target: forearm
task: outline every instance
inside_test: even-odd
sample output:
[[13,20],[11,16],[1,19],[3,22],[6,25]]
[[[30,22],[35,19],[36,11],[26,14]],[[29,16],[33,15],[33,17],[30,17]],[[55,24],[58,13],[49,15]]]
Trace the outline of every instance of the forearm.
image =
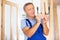
[[46,36],[47,34],[48,36],[49,30],[46,23],[44,24],[43,25],[43,32]]
[[41,23],[36,23],[33,27],[26,31],[26,35],[30,37],[35,33],[38,28],[40,24]]

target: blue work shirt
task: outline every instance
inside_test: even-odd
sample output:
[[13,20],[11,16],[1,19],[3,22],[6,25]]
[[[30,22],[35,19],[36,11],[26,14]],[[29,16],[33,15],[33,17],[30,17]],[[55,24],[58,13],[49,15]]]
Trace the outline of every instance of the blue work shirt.
[[[27,18],[21,21],[21,28],[24,29],[26,27],[29,27],[30,29],[30,25],[27,21],[28,26],[26,24],[26,19],[27,19],[29,18]],[[29,19],[30,22],[31,22],[33,28],[34,24],[36,24],[36,19],[32,20]],[[25,35],[23,36],[25,36],[24,40],[28,40],[27,39],[29,40],[27,36]],[[43,37],[45,38],[44,35]]]

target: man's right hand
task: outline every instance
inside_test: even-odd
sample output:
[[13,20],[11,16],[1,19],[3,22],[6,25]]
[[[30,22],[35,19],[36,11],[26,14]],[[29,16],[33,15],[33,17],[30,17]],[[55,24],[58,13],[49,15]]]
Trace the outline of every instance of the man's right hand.
[[36,17],[37,23],[41,23],[41,19],[45,18],[44,17],[40,12]]

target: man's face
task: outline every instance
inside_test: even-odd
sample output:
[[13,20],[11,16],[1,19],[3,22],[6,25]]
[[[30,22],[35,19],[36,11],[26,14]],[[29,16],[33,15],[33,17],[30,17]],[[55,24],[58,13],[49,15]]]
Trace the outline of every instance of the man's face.
[[35,14],[34,6],[31,4],[30,4],[25,7],[25,11],[27,15],[27,16],[32,17],[36,16],[35,15],[34,12]]

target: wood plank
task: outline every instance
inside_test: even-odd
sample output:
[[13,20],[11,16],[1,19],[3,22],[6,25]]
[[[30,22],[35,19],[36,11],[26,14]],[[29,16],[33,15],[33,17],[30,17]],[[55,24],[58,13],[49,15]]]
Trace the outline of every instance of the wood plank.
[[1,17],[2,17],[1,22],[2,27],[1,28],[1,40],[4,40],[5,38],[5,36],[4,31],[5,33],[4,29],[5,30],[4,26],[5,22],[4,24],[5,20],[4,22],[5,17],[4,14],[5,16],[4,12],[5,13],[4,9],[5,11],[5,4],[3,2],[5,0],[2,0],[2,9],[1,8],[2,12]]
[[50,33],[49,31],[50,36],[50,39],[48,40],[54,40],[54,23],[53,12],[53,0],[50,0],[50,28],[49,26],[50,30],[49,29]]
[[54,25],[55,31],[54,29],[55,33],[55,40],[59,40],[59,36],[58,25],[58,20],[57,9],[57,5],[58,4],[54,3],[54,8],[53,6],[54,10]]
[[42,14],[45,15],[45,6],[44,8],[45,4],[44,0],[42,0]]
[[11,18],[12,12],[12,6],[10,6],[10,40],[12,40],[12,21],[11,23],[12,19],[11,20],[12,16]]
[[13,6],[18,7],[18,4],[8,1],[4,1],[5,4]]
[[0,40],[1,40],[1,0],[0,1]]
[[17,9],[16,12],[17,16],[16,17],[16,22],[17,28],[16,26],[17,31],[16,29],[17,34],[16,38],[17,36],[17,40],[19,40],[18,37],[18,8],[15,9]]

